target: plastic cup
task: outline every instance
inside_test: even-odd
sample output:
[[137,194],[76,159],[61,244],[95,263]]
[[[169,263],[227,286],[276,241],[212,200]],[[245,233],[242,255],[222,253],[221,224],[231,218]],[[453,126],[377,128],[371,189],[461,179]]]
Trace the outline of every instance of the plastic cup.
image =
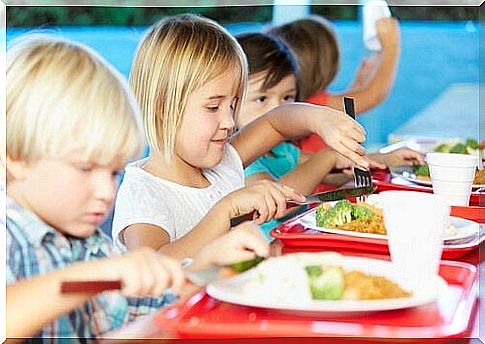
[[385,191],[380,193],[385,224],[387,232],[389,249],[396,277],[404,287],[413,288],[421,286],[436,279],[442,252],[443,234],[450,209],[449,205],[438,195],[411,191]]
[[463,154],[445,153],[428,153],[426,157],[429,168],[434,193],[441,196],[447,201],[449,205],[468,206],[475,172],[478,162],[476,156]]

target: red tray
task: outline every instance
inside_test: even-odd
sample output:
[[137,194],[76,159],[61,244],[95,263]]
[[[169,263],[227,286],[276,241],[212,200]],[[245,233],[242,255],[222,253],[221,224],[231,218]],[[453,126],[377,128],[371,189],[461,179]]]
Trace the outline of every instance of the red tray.
[[[340,234],[335,234],[325,233],[311,229],[306,228],[298,219],[314,210],[310,209],[296,217],[285,222],[271,231],[270,235],[276,239],[279,239],[283,245],[294,247],[303,247],[344,251],[373,253],[383,255],[389,255],[388,245],[386,240],[378,239],[357,237]],[[462,245],[445,245],[443,248],[442,259],[453,259],[458,258],[477,248],[484,239],[483,237]],[[483,223],[483,208],[480,208],[481,212],[475,211],[474,207],[452,207],[451,215],[465,218]]]
[[296,316],[285,312],[236,305],[222,302],[210,297],[204,292],[200,292],[177,304],[157,313],[153,324],[162,331],[169,331],[179,338],[251,338],[274,337],[345,337],[345,342],[366,340],[361,337],[384,338],[406,338],[419,341],[419,338],[457,338],[469,335],[478,293],[477,269],[472,265],[459,262],[441,261],[440,274],[450,285],[450,292],[440,296],[436,302],[418,307],[400,310],[387,311],[348,316],[342,315],[333,317],[317,315]]
[[[372,172],[373,183],[377,188],[376,192],[391,190],[417,191],[422,192],[432,193],[433,192],[431,187],[415,185],[405,185],[397,184],[392,182],[392,177],[388,170],[377,170]],[[485,194],[480,194],[472,191],[470,198],[469,206],[485,207]],[[484,211],[482,211],[482,218],[485,219]]]

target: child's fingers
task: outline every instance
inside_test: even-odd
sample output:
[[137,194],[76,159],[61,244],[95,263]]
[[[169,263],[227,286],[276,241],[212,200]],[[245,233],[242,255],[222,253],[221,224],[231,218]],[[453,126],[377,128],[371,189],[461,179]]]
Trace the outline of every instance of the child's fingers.
[[180,264],[176,261],[165,256],[162,261],[163,265],[166,270],[166,272],[170,278],[169,284],[166,285],[165,288],[170,287],[174,290],[175,293],[179,293],[182,287],[185,282],[185,276],[183,271],[180,266]]

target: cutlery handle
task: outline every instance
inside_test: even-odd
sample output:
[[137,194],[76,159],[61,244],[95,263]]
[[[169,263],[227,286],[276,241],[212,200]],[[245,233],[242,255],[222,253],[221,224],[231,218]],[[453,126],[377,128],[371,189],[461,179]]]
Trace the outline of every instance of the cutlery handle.
[[347,114],[352,118],[355,120],[355,111],[354,100],[353,98],[345,97],[344,98],[344,109]]
[[61,284],[61,293],[65,294],[72,293],[98,293],[107,290],[121,290],[122,286],[121,280],[97,280],[95,281],[63,281]]
[[238,216],[231,219],[230,222],[230,226],[233,227],[234,227],[244,222],[248,221],[252,221],[256,212],[257,211],[253,211],[253,212],[241,215]]

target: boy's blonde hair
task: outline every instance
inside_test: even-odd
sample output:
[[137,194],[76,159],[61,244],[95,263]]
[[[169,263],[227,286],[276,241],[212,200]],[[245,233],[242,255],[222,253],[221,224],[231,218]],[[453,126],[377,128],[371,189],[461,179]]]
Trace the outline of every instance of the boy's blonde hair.
[[209,81],[229,70],[234,70],[237,84],[236,94],[239,98],[235,111],[237,116],[245,92],[247,80],[247,64],[245,55],[238,43],[225,29],[212,20],[195,15],[184,14],[165,18],[152,26],[148,31],[137,49],[130,75],[130,84],[140,105],[144,120],[145,133],[152,152],[162,153],[167,164],[171,162],[174,152],[176,134],[181,124],[189,96]]
[[322,16],[312,15],[271,29],[270,28],[269,33],[283,39],[292,50],[296,54],[300,69],[300,81],[299,90],[301,99],[305,99],[319,91],[324,90],[334,78],[338,70],[340,56],[337,38],[332,24]]
[[140,153],[143,145],[143,136],[139,112],[136,102],[123,77],[101,57],[92,50],[82,45],[59,38],[38,34],[31,34],[13,41],[7,52],[7,72],[6,85],[7,107],[6,116],[7,152],[10,157],[30,162],[43,157],[61,158],[74,151],[81,152],[83,159],[105,164],[118,160],[124,163],[128,159]]

